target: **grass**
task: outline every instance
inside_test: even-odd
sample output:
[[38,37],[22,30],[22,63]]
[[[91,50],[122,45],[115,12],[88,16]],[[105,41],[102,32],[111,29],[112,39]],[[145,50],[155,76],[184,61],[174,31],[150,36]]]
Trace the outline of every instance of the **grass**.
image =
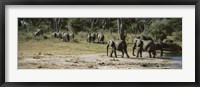
[[[41,54],[58,55],[77,55],[84,54],[101,53],[106,53],[106,44],[91,43],[87,43],[85,37],[82,37],[85,35],[86,37],[86,33],[80,33],[83,35],[75,35],[75,39],[73,41],[69,42],[64,42],[60,39],[56,38],[51,38],[51,36],[48,37],[48,39],[44,39],[42,36],[36,38],[32,36],[32,33],[26,33],[26,34],[23,32],[19,32],[18,35],[18,57],[21,58],[27,57],[32,58]],[[107,42],[110,38],[115,37],[116,39],[117,34],[113,34],[112,36],[109,34],[105,34],[105,42]],[[130,43],[128,47],[130,51],[132,47]]]
[[59,39],[48,39],[46,40],[32,40],[24,42],[25,41],[20,41],[19,44],[19,52],[28,52],[33,54],[37,54],[41,52],[43,54],[49,54],[66,55],[71,55],[90,53],[101,53],[105,51],[105,49],[98,49],[100,48],[104,48],[106,47],[102,44],[85,43],[76,43],[68,42],[64,42]]

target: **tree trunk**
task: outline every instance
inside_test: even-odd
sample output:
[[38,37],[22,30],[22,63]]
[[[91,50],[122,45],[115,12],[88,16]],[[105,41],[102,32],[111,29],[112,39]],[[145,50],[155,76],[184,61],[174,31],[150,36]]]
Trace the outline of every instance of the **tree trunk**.
[[102,30],[105,30],[106,23],[106,19],[103,19],[102,22]]
[[123,22],[121,18],[119,18],[118,20],[117,18],[118,31],[120,41],[121,40],[125,41],[125,38],[123,26]]
[[94,26],[94,20],[96,19],[91,19],[91,30],[93,30]]
[[58,33],[60,29],[60,18],[54,18],[54,31],[55,29]]

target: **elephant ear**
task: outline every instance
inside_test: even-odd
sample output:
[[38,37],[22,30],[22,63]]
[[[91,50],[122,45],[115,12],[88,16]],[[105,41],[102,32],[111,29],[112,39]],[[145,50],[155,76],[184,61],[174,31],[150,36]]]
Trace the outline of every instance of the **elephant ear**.
[[143,44],[144,43],[140,40],[137,40],[136,45],[137,47],[141,47]]

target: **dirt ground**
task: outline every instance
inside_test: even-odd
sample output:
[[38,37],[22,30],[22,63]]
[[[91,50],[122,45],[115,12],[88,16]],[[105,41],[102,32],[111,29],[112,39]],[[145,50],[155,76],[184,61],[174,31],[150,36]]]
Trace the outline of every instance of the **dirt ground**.
[[126,56],[123,58],[121,58],[121,53],[118,53],[118,58],[115,58],[107,57],[105,53],[91,54],[72,55],[70,56],[62,55],[44,54],[40,53],[30,58],[24,58],[22,57],[18,58],[18,69],[182,69],[182,61],[169,60],[171,59],[163,57],[162,58],[158,57],[154,58],[148,58],[148,55],[145,51],[143,54],[143,58],[137,58],[134,56],[130,55],[131,53],[130,54],[129,52],[130,58],[127,58]]

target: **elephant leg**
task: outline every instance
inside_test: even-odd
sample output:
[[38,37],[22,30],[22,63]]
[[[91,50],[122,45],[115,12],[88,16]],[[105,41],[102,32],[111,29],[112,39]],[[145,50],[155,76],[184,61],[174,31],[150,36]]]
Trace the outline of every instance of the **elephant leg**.
[[115,48],[114,52],[116,59],[117,57],[116,50]]
[[135,50],[135,46],[134,48],[133,46],[132,51],[133,56],[135,56],[134,52]]
[[112,47],[112,51],[113,51],[116,58],[117,58],[116,49],[115,47]]
[[114,52],[112,47],[112,50],[110,54],[110,57],[112,57],[113,52]]
[[116,50],[113,46],[112,48],[112,50],[110,56],[111,58],[113,53],[114,53],[114,54],[117,59]]
[[122,54],[122,58],[124,58],[124,52],[122,51],[121,50]]
[[161,51],[160,54],[161,52],[160,56],[163,56],[163,49],[162,47],[160,51]]
[[155,58],[156,52],[154,49],[153,54],[153,58]]
[[147,52],[149,53],[149,57],[151,58],[151,52]]
[[140,47],[136,47],[136,49],[137,55],[136,53],[136,58],[139,57],[140,53]]
[[125,49],[124,52],[126,55],[128,59],[129,57],[129,56],[127,52],[127,49]]
[[140,57],[142,57],[142,50],[140,50]]
[[139,51],[137,51],[136,59],[137,58],[139,57]]

